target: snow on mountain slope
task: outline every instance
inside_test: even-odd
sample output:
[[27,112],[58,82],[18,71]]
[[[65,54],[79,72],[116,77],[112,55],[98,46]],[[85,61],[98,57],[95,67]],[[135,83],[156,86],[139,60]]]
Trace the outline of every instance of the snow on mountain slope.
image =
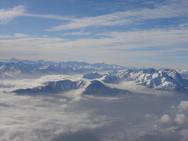
[[17,69],[13,66],[12,65],[8,66],[6,65],[0,64],[0,78],[4,78],[2,79],[9,78],[15,78],[17,76],[21,74],[21,71]]
[[14,93],[19,94],[39,94],[52,93],[56,93],[65,92],[71,90],[77,89],[83,87],[85,85],[85,81],[81,80],[77,81],[67,80],[60,80],[56,81],[51,81],[44,83],[43,84],[43,85],[31,88],[18,89],[13,91]]
[[127,70],[114,73],[109,73],[108,76],[107,74],[103,80],[104,82],[109,83],[118,83],[124,81],[135,81],[138,85],[142,85],[152,88],[163,90],[188,90],[188,81],[182,78],[180,74],[176,71],[171,69],[162,69],[156,70],[152,68],[151,69],[147,69],[131,70]]
[[186,70],[183,70],[179,71],[179,72],[183,78],[188,79],[188,71]]

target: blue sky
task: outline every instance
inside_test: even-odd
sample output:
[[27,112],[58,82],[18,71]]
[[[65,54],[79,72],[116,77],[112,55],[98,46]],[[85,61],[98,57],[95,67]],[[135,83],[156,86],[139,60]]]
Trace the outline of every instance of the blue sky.
[[73,60],[77,61],[98,62],[113,63],[133,67],[167,67],[188,69],[188,11],[188,0],[54,0],[56,1],[48,0],[9,0],[0,0],[0,59],[16,58],[37,60],[41,59],[46,60],[59,60],[64,61]]

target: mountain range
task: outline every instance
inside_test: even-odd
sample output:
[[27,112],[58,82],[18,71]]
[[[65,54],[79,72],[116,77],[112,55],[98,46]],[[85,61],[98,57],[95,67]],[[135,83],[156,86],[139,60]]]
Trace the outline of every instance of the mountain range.
[[138,70],[129,69],[122,71],[115,72],[111,73],[109,73],[104,77],[103,81],[107,83],[119,83],[125,81],[134,81],[136,84],[146,86],[146,87],[158,89],[163,90],[177,90],[184,91],[188,90],[188,80],[182,77],[180,73],[179,74],[176,70],[170,69],[156,69],[150,68],[148,69],[136,69]]
[[15,76],[23,76],[36,75],[55,74],[70,74],[83,73],[97,71],[106,71],[119,70],[124,69],[124,67],[117,65],[111,65],[102,63],[88,64],[90,63],[80,62],[76,62],[72,61],[66,62],[59,62],[45,61],[41,60],[37,61],[23,60],[12,59],[8,60],[1,60],[0,63],[0,78],[15,78]]
[[116,65],[111,65],[102,63],[98,63],[92,64],[81,62],[58,62],[40,61],[36,61],[20,60],[13,59],[9,60],[0,61],[0,77],[5,79],[7,78],[11,79],[14,78],[19,79],[20,76],[28,75],[29,76],[38,75],[61,74],[66,74],[70,75],[75,74],[79,74],[82,76],[79,81],[68,80],[70,79],[64,80],[52,81],[46,82],[41,85],[34,88],[18,89],[13,92],[20,93],[54,93],[67,91],[80,88],[81,86],[85,86],[85,82],[90,83],[88,87],[86,88],[85,93],[121,93],[125,91],[114,88],[108,86],[108,84],[117,85],[123,82],[127,82],[131,81],[138,85],[159,90],[172,91],[188,91],[188,81],[184,74],[182,74],[177,71],[173,69],[156,69],[152,68],[134,69],[128,69],[122,66]]

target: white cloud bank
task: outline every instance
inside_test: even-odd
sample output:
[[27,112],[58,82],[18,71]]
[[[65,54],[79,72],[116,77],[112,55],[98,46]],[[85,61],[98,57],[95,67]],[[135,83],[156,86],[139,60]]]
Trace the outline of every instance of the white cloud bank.
[[170,124],[172,121],[171,117],[167,114],[166,114],[162,115],[162,117],[160,118],[160,122],[163,124]]
[[186,123],[187,123],[188,119],[185,114],[177,114],[174,120],[175,122],[176,123],[180,125],[182,125]]
[[182,111],[188,111],[188,101],[181,101],[181,102],[178,107],[179,110]]
[[173,112],[172,110],[170,114],[166,114],[162,115],[159,121],[161,124],[168,125],[173,127],[173,126],[177,128],[178,127],[188,127],[188,101],[184,100],[182,100],[175,108]]
[[[185,46],[188,42],[188,29],[171,29],[165,30],[159,29],[153,30],[138,31],[120,32],[109,32],[101,33],[97,36],[104,36],[97,39],[84,37],[79,38],[70,40],[59,37],[35,37],[22,35],[21,33],[15,34],[13,37],[9,36],[1,37],[0,42],[1,46],[0,51],[1,58],[9,58],[13,57],[18,58],[38,59],[63,60],[81,60],[95,62],[99,62],[103,61],[109,63],[116,63],[125,65],[129,65],[131,63],[130,60],[134,59],[134,60],[140,57],[151,57],[155,56],[157,59],[161,56],[165,57],[167,60],[170,56],[172,59],[188,51]],[[138,65],[141,63],[139,61]],[[179,62],[179,67],[181,64]]]

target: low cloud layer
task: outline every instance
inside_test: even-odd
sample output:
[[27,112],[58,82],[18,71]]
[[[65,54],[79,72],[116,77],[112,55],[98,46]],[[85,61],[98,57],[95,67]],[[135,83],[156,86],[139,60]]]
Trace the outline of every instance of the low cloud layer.
[[[10,93],[5,93],[1,92],[0,97],[0,106],[1,116],[0,120],[1,124],[0,130],[1,140],[6,141],[12,140],[13,141],[26,141],[24,140],[33,141],[37,140],[46,141],[60,141],[64,140],[69,141],[87,140],[104,141],[111,141],[115,140],[122,141],[126,140],[129,141],[145,141],[150,140],[161,141],[165,140],[186,141],[187,137],[188,123],[188,115],[186,105],[187,102],[181,93],[177,94],[170,94],[154,95],[144,94],[123,95],[117,98],[93,97],[82,96],[78,98],[76,97],[81,95],[75,91],[70,91],[68,93],[32,96],[20,96]],[[26,79],[13,81],[5,80],[1,83],[8,85],[13,86],[4,88],[6,90],[12,89],[16,87],[21,87],[34,85],[38,85],[46,80],[63,79],[63,76],[54,75],[46,76],[39,79]],[[177,97],[181,94],[182,98]]]

